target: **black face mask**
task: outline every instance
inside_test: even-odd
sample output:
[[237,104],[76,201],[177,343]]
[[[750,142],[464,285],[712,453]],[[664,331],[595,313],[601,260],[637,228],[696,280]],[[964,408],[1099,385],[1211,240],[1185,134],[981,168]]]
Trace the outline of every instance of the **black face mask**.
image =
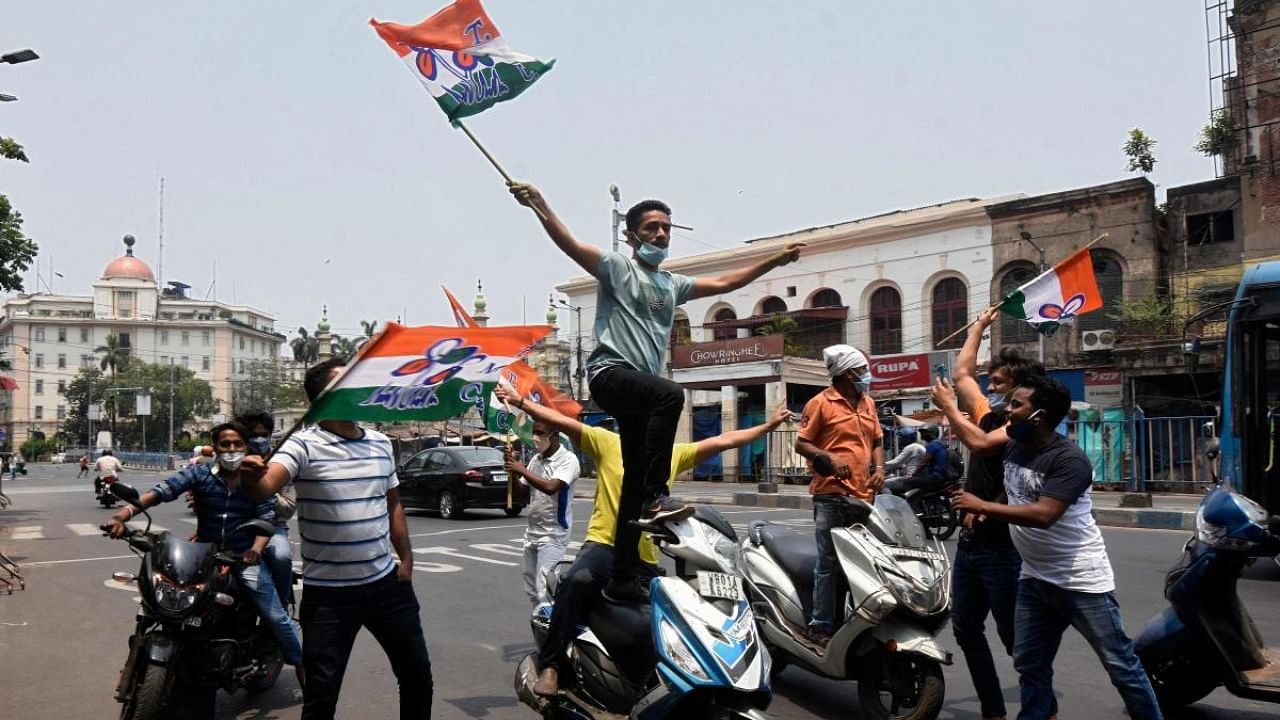
[[1035,438],[1036,434],[1036,424],[1032,421],[1044,411],[1038,410],[1030,415],[1027,419],[1010,423],[1006,428],[1006,432],[1010,439],[1016,442],[1026,442]]
[[265,436],[257,436],[249,439],[247,444],[249,453],[252,454],[264,456],[269,452],[271,447],[270,438]]

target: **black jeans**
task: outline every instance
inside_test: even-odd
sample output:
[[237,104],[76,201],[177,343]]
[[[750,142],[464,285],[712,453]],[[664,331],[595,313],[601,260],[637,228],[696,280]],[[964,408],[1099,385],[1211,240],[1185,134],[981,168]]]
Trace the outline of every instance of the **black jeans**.
[[616,419],[620,438],[624,471],[615,534],[615,575],[621,579],[633,576],[639,563],[638,547],[641,531],[630,524],[639,519],[645,503],[668,493],[672,454],[678,422],[684,403],[684,391],[672,381],[617,365],[601,371],[590,382],[591,396],[599,406]]
[[[577,633],[578,626],[584,622],[591,607],[612,575],[614,560],[614,547],[590,541],[583,544],[574,561],[557,590],[554,600],[547,639],[539,649],[537,660],[539,669],[560,665],[570,644]],[[658,571],[655,567],[642,563],[638,574],[653,576]]]
[[957,644],[961,649],[980,703],[982,718],[1006,716],[1003,691],[985,629],[985,618],[990,614],[994,621],[999,639],[1007,654],[1013,655],[1015,612],[1021,563],[1021,557],[1011,543],[985,543],[962,539],[958,543],[952,570],[952,626]]
[[430,662],[419,616],[420,609],[411,582],[397,580],[394,571],[383,578],[363,585],[347,587],[304,586],[299,615],[303,634],[303,662],[306,678],[302,719],[333,719],[343,679],[355,638],[361,627],[367,628],[384,650],[399,684],[401,720],[430,718],[433,687]]

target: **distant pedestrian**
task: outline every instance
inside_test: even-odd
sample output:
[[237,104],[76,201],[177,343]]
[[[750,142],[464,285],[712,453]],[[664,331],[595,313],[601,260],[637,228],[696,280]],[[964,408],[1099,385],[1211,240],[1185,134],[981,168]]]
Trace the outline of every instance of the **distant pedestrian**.
[[89,470],[89,456],[87,452],[81,455],[79,459],[79,471],[77,479],[87,477]]

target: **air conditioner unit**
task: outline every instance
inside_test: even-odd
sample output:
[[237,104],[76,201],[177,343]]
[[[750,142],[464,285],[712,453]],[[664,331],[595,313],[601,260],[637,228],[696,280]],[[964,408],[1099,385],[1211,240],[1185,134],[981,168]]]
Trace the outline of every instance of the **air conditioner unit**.
[[1112,329],[1098,329],[1096,330],[1088,330],[1082,331],[1080,347],[1081,351],[1086,352],[1108,350],[1114,349],[1116,337],[1116,332]]

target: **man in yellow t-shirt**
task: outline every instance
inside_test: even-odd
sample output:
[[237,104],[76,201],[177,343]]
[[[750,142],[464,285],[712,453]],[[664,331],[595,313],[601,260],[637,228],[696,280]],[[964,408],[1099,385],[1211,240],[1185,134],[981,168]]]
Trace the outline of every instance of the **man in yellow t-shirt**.
[[[567,435],[574,444],[591,457],[598,469],[593,509],[584,543],[556,594],[547,638],[538,652],[539,677],[533,690],[540,695],[555,695],[559,690],[558,667],[581,621],[610,578],[613,565],[615,529],[622,487],[623,466],[620,436],[611,431],[587,425],[554,410],[532,402],[527,403],[507,384],[501,383],[495,393],[500,399],[525,411],[531,418]],[[667,483],[669,489],[676,477],[715,455],[747,445],[792,419],[791,413],[783,405],[766,423],[750,428],[728,432],[693,443],[676,443],[672,451],[671,471]],[[647,580],[657,575],[657,551],[649,535],[642,535],[639,546],[642,565],[637,572]]]

